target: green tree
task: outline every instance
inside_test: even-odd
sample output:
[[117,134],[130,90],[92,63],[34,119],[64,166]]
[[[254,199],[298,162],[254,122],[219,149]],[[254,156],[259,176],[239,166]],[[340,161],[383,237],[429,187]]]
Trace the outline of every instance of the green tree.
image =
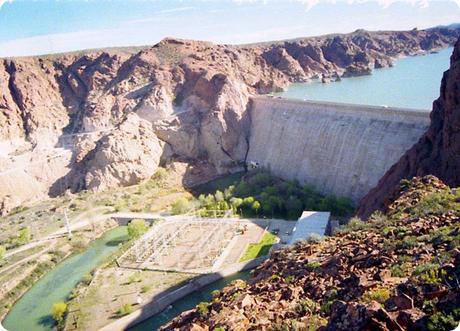
[[220,191],[218,189],[215,193],[215,198],[216,202],[221,202],[225,200],[224,195],[225,194]]
[[32,236],[29,226],[20,230],[16,239],[16,243],[19,245],[23,245],[27,243],[31,240]]
[[187,199],[183,198],[180,198],[174,202],[172,206],[172,210],[171,211],[173,215],[177,215],[186,213],[191,209],[190,204],[190,203]]
[[259,201],[254,201],[252,205],[252,209],[257,216],[258,214],[258,213],[261,207],[261,205]]
[[67,304],[63,302],[56,302],[58,303],[54,303],[52,307],[52,312],[51,312],[53,319],[57,322],[58,326],[60,326],[61,327],[64,320],[64,317],[67,310]]
[[128,235],[132,238],[138,238],[148,230],[148,225],[146,221],[142,219],[133,219],[128,225]]
[[293,219],[297,219],[301,214],[303,210],[303,206],[301,201],[297,198],[293,196],[292,196],[286,201],[285,205],[287,212],[287,214],[288,218]]

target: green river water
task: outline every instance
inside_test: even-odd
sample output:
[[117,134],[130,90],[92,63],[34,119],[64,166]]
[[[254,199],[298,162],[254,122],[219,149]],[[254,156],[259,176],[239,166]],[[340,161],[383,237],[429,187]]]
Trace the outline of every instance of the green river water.
[[109,256],[117,250],[119,245],[128,239],[127,230],[127,226],[121,226],[107,232],[100,238],[91,243],[84,252],[69,257],[48,273],[42,278],[17,302],[14,305],[2,323],[4,327],[10,331],[48,331],[53,330],[54,322],[50,315],[51,309],[53,304],[60,301],[65,301],[69,295],[85,274],[89,273],[103,262]]

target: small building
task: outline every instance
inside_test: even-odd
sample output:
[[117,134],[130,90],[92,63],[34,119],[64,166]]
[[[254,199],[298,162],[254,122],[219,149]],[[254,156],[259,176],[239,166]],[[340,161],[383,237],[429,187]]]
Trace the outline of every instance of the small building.
[[292,232],[291,238],[289,244],[291,245],[298,241],[305,240],[312,236],[325,236],[327,228],[330,218],[330,212],[304,211],[300,217],[297,221],[295,226]]

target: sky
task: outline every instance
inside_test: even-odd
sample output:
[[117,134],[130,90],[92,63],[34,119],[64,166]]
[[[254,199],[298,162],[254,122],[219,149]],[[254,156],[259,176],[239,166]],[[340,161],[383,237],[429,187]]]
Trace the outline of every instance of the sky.
[[45,54],[92,48],[151,45],[166,37],[206,40],[218,43],[229,43],[236,44],[285,39],[318,35],[337,32],[342,33],[350,32],[360,28],[371,30],[403,30],[416,28],[423,28],[460,22],[460,0],[259,0],[0,0],[0,57]]

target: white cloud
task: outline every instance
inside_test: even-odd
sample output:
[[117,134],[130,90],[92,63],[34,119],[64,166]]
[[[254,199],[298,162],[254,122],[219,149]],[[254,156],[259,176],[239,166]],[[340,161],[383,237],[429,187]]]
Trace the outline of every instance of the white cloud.
[[[349,4],[359,4],[367,2],[374,2],[378,3],[382,8],[387,8],[393,4],[399,2],[403,3],[407,3],[415,7],[424,8],[429,7],[429,3],[435,1],[441,1],[439,0],[288,0],[291,2],[296,2],[304,4],[306,6],[306,10],[309,10],[315,6],[321,3],[325,3],[334,4],[338,2],[345,2]],[[234,2],[239,3],[251,3],[262,2],[260,3],[268,4],[271,0],[233,0]],[[456,3],[460,8],[460,0],[448,0]]]
[[0,10],[4,4],[8,2],[9,3],[13,2],[13,0],[0,0]]

